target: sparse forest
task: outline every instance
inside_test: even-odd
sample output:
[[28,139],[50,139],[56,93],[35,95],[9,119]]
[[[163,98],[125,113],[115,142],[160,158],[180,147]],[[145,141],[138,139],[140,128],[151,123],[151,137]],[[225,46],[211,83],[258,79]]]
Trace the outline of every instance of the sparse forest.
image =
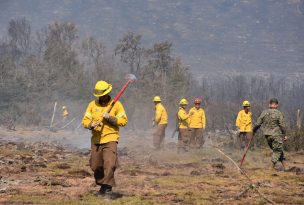
[[254,120],[267,105],[268,99],[275,96],[280,100],[282,110],[291,129],[296,125],[296,115],[297,109],[304,110],[303,104],[304,98],[304,81],[291,81],[287,78],[279,78],[273,75],[262,77],[250,77],[243,75],[220,76],[216,79],[205,76],[199,81],[194,79],[190,72],[188,67],[183,64],[182,57],[174,56],[174,44],[168,41],[155,42],[152,47],[147,47],[142,44],[142,36],[131,32],[123,34],[113,50],[106,48],[103,42],[94,37],[80,37],[76,24],[69,22],[55,22],[37,31],[31,30],[31,23],[25,18],[11,19],[8,26],[6,38],[1,39],[0,46],[0,68],[1,74],[0,85],[1,109],[0,124],[11,128],[16,125],[35,126],[48,126],[55,101],[62,105],[66,103],[74,117],[81,118],[87,102],[93,98],[92,93],[93,86],[97,80],[103,79],[110,82],[114,85],[113,96],[124,83],[123,76],[127,73],[134,73],[139,80],[126,93],[127,97],[122,98],[131,122],[129,128],[149,128],[153,112],[152,96],[157,95],[161,96],[170,113],[170,124],[174,127],[177,104],[180,98],[186,97],[191,101],[196,96],[202,96],[207,115],[207,129],[212,130],[234,129],[234,121],[242,100],[247,99],[252,102]]
[[[303,114],[304,110],[304,82],[301,76],[292,78],[274,73],[267,75],[246,75],[249,73],[236,74],[227,72],[216,76],[194,76],[193,71],[175,51],[176,43],[166,39],[155,42],[145,43],[145,36],[134,32],[121,33],[117,42],[111,42],[112,48],[96,36],[82,35],[76,23],[56,21],[38,30],[32,29],[31,22],[24,17],[10,19],[5,33],[0,41],[0,204],[94,204],[207,204],[303,204],[304,144]],[[268,100],[273,97],[279,98],[280,108],[285,116],[288,126],[287,134],[289,139],[284,143],[278,140],[277,147],[272,149],[281,149],[280,157],[284,158],[283,148],[290,167],[270,165],[273,157],[265,139],[259,131],[247,145],[246,153],[240,147],[238,133],[235,126],[235,121],[244,99],[250,101],[254,121],[268,105]],[[136,75],[137,81],[129,86],[121,99],[129,120],[127,127],[121,130],[121,135],[117,135],[119,114],[126,120],[122,107],[114,119],[114,123],[97,123],[103,129],[99,132],[101,136],[116,136],[108,142],[95,144],[90,148],[91,131],[82,129],[81,119],[89,102],[94,99],[93,89],[97,81],[104,80],[113,85],[112,98],[127,81],[123,77],[129,73]],[[175,127],[178,105],[181,98],[188,98],[189,104],[184,115],[192,105],[195,97],[202,97],[202,105],[205,110],[207,122],[206,130],[194,126],[180,127],[178,139],[171,136],[171,132]],[[160,95],[169,115],[169,123],[163,143],[155,150],[155,131],[152,127],[152,119],[155,115],[155,106],[152,99],[155,95]],[[183,132],[189,136],[195,130],[201,129],[201,139],[205,139],[200,147],[188,147],[183,152],[179,152]],[[92,112],[96,116],[102,113],[102,120],[110,120],[101,106],[87,109],[87,128],[94,130]],[[110,175],[114,179],[114,170],[117,186],[113,183],[97,182],[96,175]],[[105,158],[96,163],[96,169],[92,167],[92,155],[95,151],[96,158]],[[104,125],[114,131],[107,135],[103,130]],[[118,198],[107,198],[105,189]],[[96,90],[105,93],[111,88],[107,85],[108,90],[103,88]],[[200,122],[204,121],[202,115],[196,115]],[[194,112],[204,113],[200,108]],[[94,7],[96,2],[91,3]]]

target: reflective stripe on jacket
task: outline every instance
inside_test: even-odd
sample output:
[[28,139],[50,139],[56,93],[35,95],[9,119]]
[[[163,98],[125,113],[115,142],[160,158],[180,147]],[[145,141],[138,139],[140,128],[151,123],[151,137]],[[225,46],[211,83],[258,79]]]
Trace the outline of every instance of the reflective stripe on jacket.
[[[104,118],[102,122],[103,124],[103,129],[100,131],[92,130],[92,143],[95,144],[101,144],[113,141],[118,141],[119,139],[119,126],[124,126],[126,125],[128,120],[123,106],[119,101],[117,101],[110,112],[110,115],[116,117],[117,119],[117,125],[115,126],[111,124],[105,119]],[[103,113],[107,111],[113,101],[112,99],[106,106],[101,106],[98,102],[98,100],[96,100],[91,102],[88,106],[86,110],[86,112],[82,120],[82,123],[85,128],[89,128],[88,127],[91,121],[100,121],[101,117],[102,117]]]
[[205,129],[206,125],[206,119],[204,110],[202,108],[196,109],[198,108],[194,107],[190,109],[189,114],[190,120],[189,127],[192,128],[201,128]]

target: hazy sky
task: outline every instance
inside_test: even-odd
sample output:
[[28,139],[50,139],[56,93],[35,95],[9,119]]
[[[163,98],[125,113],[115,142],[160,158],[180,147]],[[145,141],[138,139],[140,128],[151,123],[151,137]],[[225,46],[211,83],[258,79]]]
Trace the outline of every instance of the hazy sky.
[[77,26],[81,35],[92,35],[101,39],[110,49],[126,31],[130,31],[142,34],[145,45],[148,46],[157,41],[170,40],[174,45],[175,54],[181,56],[184,62],[191,67],[191,72],[201,74],[212,71],[227,71],[248,72],[260,70],[265,71],[293,72],[297,71],[304,72],[304,1],[296,0],[146,0],[34,0],[0,0],[0,37],[5,36],[8,23],[13,18],[24,16],[31,22],[34,31],[55,21],[73,21]]

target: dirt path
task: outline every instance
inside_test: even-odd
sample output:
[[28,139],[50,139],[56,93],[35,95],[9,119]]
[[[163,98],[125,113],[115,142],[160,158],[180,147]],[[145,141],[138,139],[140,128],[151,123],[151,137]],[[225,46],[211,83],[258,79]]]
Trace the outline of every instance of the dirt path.
[[[78,133],[66,132],[49,133],[45,130],[8,132],[0,129],[0,204],[184,204],[268,204],[263,200],[250,187],[247,181],[236,169],[232,164],[211,147],[207,146],[200,150],[195,150],[182,155],[176,153],[175,142],[168,140],[163,151],[155,152],[151,149],[151,132],[130,133],[125,132],[119,145],[119,161],[120,165],[116,173],[117,185],[114,191],[121,194],[120,198],[114,201],[107,201],[93,194],[99,189],[95,186],[91,170],[88,165],[89,157],[89,149],[78,149],[68,145],[74,140],[75,144],[88,140],[87,136]],[[288,160],[295,166],[290,172],[275,172],[270,169],[270,149],[259,149],[248,154],[244,167],[259,189],[269,198],[279,204],[304,204],[304,176],[303,172],[304,158],[304,152],[294,153],[287,153]],[[242,152],[221,148],[236,161],[240,160]]]

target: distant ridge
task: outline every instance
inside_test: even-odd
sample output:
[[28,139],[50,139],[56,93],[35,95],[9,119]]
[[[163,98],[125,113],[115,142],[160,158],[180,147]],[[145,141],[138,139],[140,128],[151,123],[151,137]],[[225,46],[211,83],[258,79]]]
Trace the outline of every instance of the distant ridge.
[[99,38],[107,45],[108,49],[112,49],[125,32],[130,31],[142,34],[145,46],[150,46],[150,42],[169,40],[173,42],[176,55],[181,56],[184,62],[188,65],[193,73],[200,75],[204,72],[221,71],[229,71],[250,72],[258,70],[284,72],[304,72],[304,16],[302,12],[303,2],[298,0],[278,0],[274,1],[256,0],[193,0],[189,1],[179,0],[125,0],[121,1],[101,0],[89,0],[85,1],[77,0],[52,0],[48,1],[32,0],[0,0],[0,37],[4,36],[9,20],[24,15],[31,23],[33,30],[39,29],[54,21],[74,21],[82,35],[92,35]]

